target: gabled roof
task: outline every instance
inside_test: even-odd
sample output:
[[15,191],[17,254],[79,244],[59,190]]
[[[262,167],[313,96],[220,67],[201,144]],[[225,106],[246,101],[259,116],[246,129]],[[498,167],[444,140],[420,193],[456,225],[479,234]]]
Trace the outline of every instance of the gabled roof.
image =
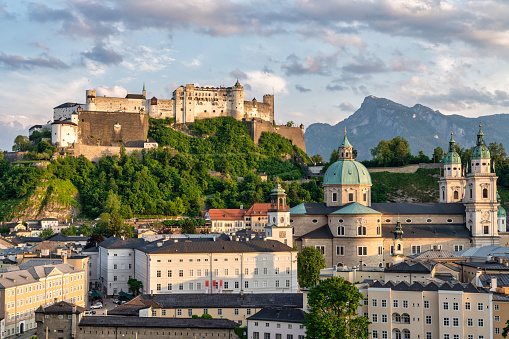
[[307,239],[330,239],[334,238],[334,237],[328,225],[324,225],[324,226],[318,228],[303,235],[298,238],[302,239],[304,238]]
[[47,313],[56,314],[78,314],[82,313],[87,310],[86,309],[86,308],[73,304],[64,301],[60,301],[50,306],[44,307],[45,306],[41,306],[34,312],[39,313],[44,313],[49,314]]
[[269,203],[255,203],[249,208],[245,214],[247,216],[267,215],[267,212],[270,207],[271,204]]
[[407,282],[403,281],[394,286],[393,284],[385,283],[381,281],[377,281],[367,286],[370,288],[391,288],[392,290],[407,291],[429,291],[448,290],[461,291],[467,293],[477,293],[486,292],[486,290],[481,288],[481,289],[478,288],[471,283],[465,284],[460,283],[452,284],[445,282],[441,284],[437,284],[436,282],[432,282],[425,284],[419,283],[421,282],[416,282],[411,285]]
[[266,307],[259,311],[255,314],[249,317],[248,320],[276,321],[284,322],[299,323],[303,323],[305,315],[305,313],[303,310],[294,308],[276,308]]
[[414,259],[459,259],[462,257],[458,255],[453,253],[441,250],[429,250],[424,252],[409,256],[407,257]]
[[363,205],[356,202],[355,202],[345,206],[340,209],[337,210],[330,214],[383,214],[373,209]]
[[75,107],[76,106],[82,105],[83,104],[69,102],[65,102],[67,103],[64,103],[58,106],[54,107],[54,109],[63,108]]
[[430,274],[433,269],[435,265],[430,263],[420,262],[402,262],[393,265],[385,269],[385,272],[396,273],[415,273]]
[[509,274],[484,274],[480,276],[481,283],[482,281],[483,286],[489,285],[491,282],[492,277],[497,279],[497,286],[502,287],[509,287]]
[[80,242],[87,241],[91,238],[90,237],[78,236],[66,236],[60,233],[58,233],[46,239],[46,241],[59,242]]
[[100,247],[110,249],[125,249],[129,248],[133,249],[143,245],[147,242],[142,238],[127,238],[123,239],[114,237],[109,237],[111,238],[106,239],[98,245]]
[[247,210],[242,209],[210,209],[208,212],[211,219],[212,220],[237,220],[239,221],[244,220],[244,215],[246,214]]

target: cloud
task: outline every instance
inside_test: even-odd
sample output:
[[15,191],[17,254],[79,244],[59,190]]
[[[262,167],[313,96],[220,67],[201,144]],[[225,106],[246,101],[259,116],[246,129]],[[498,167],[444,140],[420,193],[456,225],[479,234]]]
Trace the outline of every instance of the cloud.
[[49,48],[42,43],[38,42],[37,43],[33,43],[29,44],[35,47],[43,49],[47,51],[49,51]]
[[348,88],[340,84],[328,84],[326,87],[327,90],[330,91],[343,91],[347,89],[349,89]]
[[354,105],[349,102],[345,101],[336,106],[337,107],[342,111],[350,112],[354,113],[357,109]]
[[355,60],[351,61],[342,67],[345,72],[361,74],[374,73],[378,73],[387,71],[385,64],[382,59],[374,55],[369,58],[364,57],[366,56],[361,55]]
[[248,95],[253,95],[273,94],[271,93],[280,94],[288,94],[289,92],[286,86],[286,82],[283,78],[278,76],[274,74],[265,73],[261,71],[248,71],[246,73],[247,77],[244,84],[242,84],[247,91],[252,92]]
[[201,66],[201,61],[199,59],[195,58],[194,58],[189,62],[185,61],[181,62],[186,66],[191,67],[197,67]]
[[93,47],[91,51],[83,52],[80,54],[84,57],[102,64],[109,65],[117,65],[123,61],[123,56],[111,49],[106,48],[102,42],[99,42]]
[[147,71],[152,72],[161,71],[169,67],[175,59],[169,56],[173,53],[173,50],[166,48],[156,48],[140,45],[142,46],[132,46],[126,43],[126,44],[122,50],[123,55],[125,56],[123,64],[129,69],[135,71]]
[[303,92],[310,92],[311,90],[311,89],[303,87],[302,85],[298,84],[296,84],[295,87],[298,91],[302,93]]
[[4,150],[8,151],[12,151],[12,147],[14,143],[14,139],[19,135],[28,135],[27,130],[23,125],[23,124],[15,120],[9,121],[0,121],[0,130],[2,130],[2,133],[0,133],[0,151]]
[[47,54],[41,54],[40,56],[32,58],[26,58],[22,56],[12,55],[8,55],[0,51],[0,64],[13,69],[32,69],[36,67],[50,68],[55,69],[69,69],[70,67],[61,60],[52,56],[48,56]]
[[428,67],[420,62],[420,61],[406,57],[406,56],[399,55],[394,57],[391,61],[391,70],[396,71],[400,71],[400,72],[404,71],[406,72],[425,71]]
[[230,75],[230,76],[239,80],[244,80],[248,78],[247,74],[241,71],[237,68],[237,69],[231,72]]
[[123,98],[127,95],[128,91],[123,87],[118,85],[110,88],[106,86],[99,86],[94,88],[96,91],[97,96],[115,97],[119,98]]
[[327,55],[320,53],[316,56],[306,56],[304,62],[301,62],[299,58],[294,54],[289,55],[287,58],[288,63],[281,65],[281,69],[284,71],[287,76],[295,75],[312,74],[316,74],[325,76],[330,74],[333,68],[335,68],[337,60],[337,54]]

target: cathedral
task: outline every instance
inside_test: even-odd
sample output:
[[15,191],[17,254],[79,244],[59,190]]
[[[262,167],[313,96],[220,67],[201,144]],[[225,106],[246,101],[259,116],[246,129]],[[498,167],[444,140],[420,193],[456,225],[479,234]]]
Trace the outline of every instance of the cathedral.
[[388,263],[402,260],[406,256],[420,253],[429,250],[459,251],[471,247],[498,245],[500,241],[499,232],[506,232],[506,212],[500,205],[496,185],[497,177],[493,170],[490,157],[490,152],[484,141],[484,136],[480,125],[476,144],[472,149],[471,156],[470,171],[462,167],[460,156],[455,150],[455,142],[452,135],[449,144],[449,149],[443,161],[443,168],[439,181],[440,203],[371,203],[371,177],[366,167],[354,159],[353,148],[346,135],[339,147],[338,160],[328,168],[323,178],[324,196],[324,203],[303,203],[290,209],[290,222],[293,229],[295,242],[300,251],[304,246],[313,246],[322,250],[328,266],[375,266],[384,267]]

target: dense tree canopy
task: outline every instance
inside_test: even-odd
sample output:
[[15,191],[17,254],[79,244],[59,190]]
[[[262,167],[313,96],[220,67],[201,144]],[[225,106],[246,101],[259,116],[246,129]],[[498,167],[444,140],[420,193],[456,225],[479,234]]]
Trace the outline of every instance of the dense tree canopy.
[[304,247],[301,252],[297,253],[297,274],[299,283],[301,287],[308,287],[315,286],[319,281],[320,269],[325,268],[326,263],[322,253],[319,248],[311,247]]
[[365,317],[357,315],[357,311],[364,297],[355,286],[338,277],[332,277],[322,281],[318,285],[310,290],[308,294],[308,305],[310,309],[308,313],[306,313],[304,323],[306,327],[306,336],[310,339],[360,339],[368,337],[368,330],[369,320]]

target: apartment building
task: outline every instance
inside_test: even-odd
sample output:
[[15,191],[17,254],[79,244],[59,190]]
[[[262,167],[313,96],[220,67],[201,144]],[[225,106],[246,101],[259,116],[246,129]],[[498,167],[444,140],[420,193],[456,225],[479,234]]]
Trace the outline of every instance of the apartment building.
[[143,293],[296,293],[298,288],[297,279],[297,251],[277,240],[257,239],[251,239],[227,238],[222,237],[218,240],[214,239],[198,239],[183,241],[176,239],[163,242],[153,242],[135,249],[135,278],[143,282]]
[[35,328],[36,327],[35,316],[35,310],[40,306],[47,306],[59,301],[67,301],[81,306],[85,306],[85,295],[87,291],[85,270],[77,268],[65,263],[64,264],[35,266],[24,270],[16,270],[0,273],[0,316],[5,319],[5,325],[4,336],[7,337],[16,335]]
[[248,339],[274,338],[277,339],[306,339],[306,329],[303,323],[305,315],[304,311],[300,309],[284,308],[276,308],[268,307],[261,310],[252,316],[248,318],[247,328],[248,332]]
[[209,221],[211,225],[210,232],[215,233],[225,233],[238,231],[246,228],[246,222],[244,217],[247,211],[247,210],[241,208],[239,209],[211,209],[205,213],[205,220]]
[[371,322],[369,326],[370,338],[377,339],[397,338],[402,339],[418,338],[429,339],[484,339],[493,338],[493,328],[492,324],[493,308],[492,293],[485,289],[477,287],[472,284],[454,284],[444,283],[440,285],[433,282],[426,284],[415,282],[411,284],[404,282],[397,283],[376,281],[359,289],[365,296],[363,306],[359,308],[359,314],[369,317]]

